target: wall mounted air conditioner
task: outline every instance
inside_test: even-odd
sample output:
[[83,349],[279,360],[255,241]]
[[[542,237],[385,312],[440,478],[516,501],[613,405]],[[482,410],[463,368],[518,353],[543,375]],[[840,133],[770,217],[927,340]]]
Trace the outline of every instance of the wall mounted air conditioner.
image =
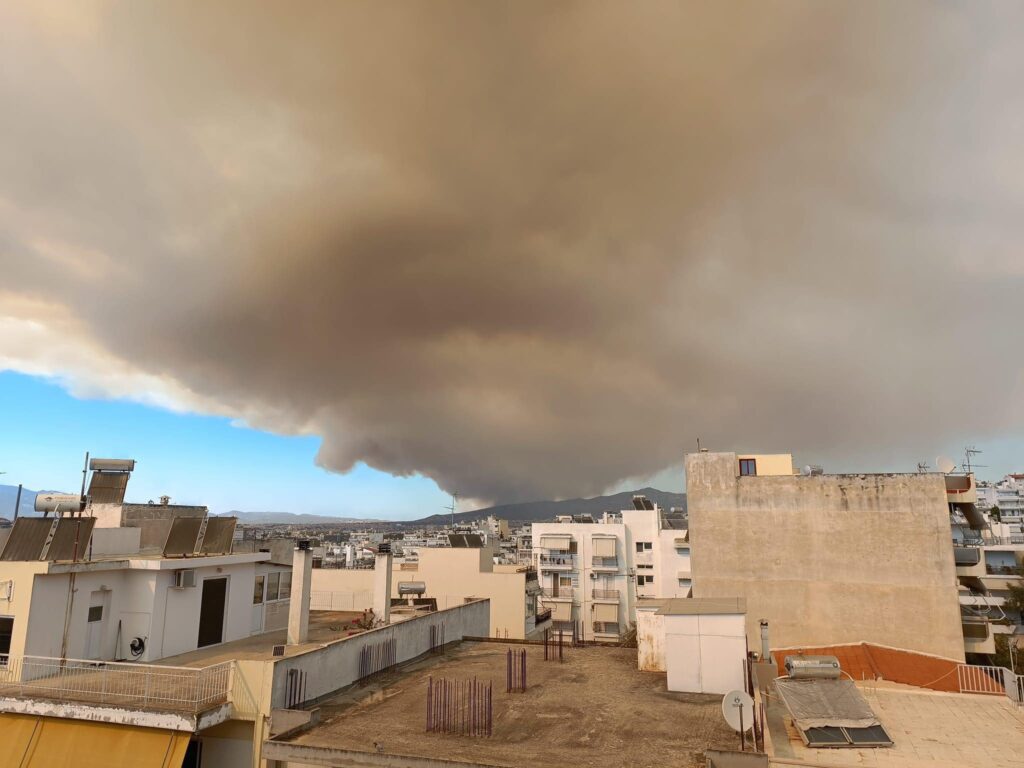
[[195,569],[182,569],[174,572],[174,582],[173,586],[176,588],[192,588],[196,586]]

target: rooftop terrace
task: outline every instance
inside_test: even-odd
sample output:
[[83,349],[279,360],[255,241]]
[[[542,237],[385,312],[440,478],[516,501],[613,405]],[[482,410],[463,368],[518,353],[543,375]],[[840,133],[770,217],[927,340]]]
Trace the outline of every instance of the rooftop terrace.
[[[374,753],[380,750],[388,754],[468,762],[476,765],[601,768],[625,766],[704,766],[704,749],[736,747],[736,736],[725,726],[720,709],[721,697],[667,692],[664,675],[636,671],[636,649],[600,647],[566,648],[564,663],[543,660],[542,647],[466,641],[437,656],[424,657],[366,685],[357,685],[320,704],[322,722],[310,730],[265,746],[265,758],[278,748],[310,748],[327,761],[342,752]],[[488,739],[425,733],[427,678],[493,680],[493,734]],[[527,649],[527,692],[505,694],[506,651]]]
[[894,742],[894,746],[885,748],[813,749],[806,747],[788,720],[783,705],[774,696],[766,709],[773,758],[772,765],[784,765],[784,760],[798,760],[821,766],[880,768],[1020,768],[1024,760],[1024,712],[1005,697],[932,691],[891,682],[857,683],[868,702]]

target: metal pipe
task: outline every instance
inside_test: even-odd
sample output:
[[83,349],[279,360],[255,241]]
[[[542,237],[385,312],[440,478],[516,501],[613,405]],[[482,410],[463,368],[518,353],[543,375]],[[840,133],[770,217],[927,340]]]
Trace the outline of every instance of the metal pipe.
[[22,484],[19,483],[17,492],[13,518],[12,523],[17,521],[19,513],[20,508],[20,504],[22,492]]

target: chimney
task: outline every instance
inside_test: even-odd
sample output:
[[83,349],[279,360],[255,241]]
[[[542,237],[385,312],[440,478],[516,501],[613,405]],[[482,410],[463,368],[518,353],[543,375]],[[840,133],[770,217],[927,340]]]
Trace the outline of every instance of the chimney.
[[309,540],[300,540],[294,551],[287,637],[287,643],[291,645],[307,642],[308,632],[311,588],[312,554]]
[[381,543],[375,558],[374,575],[373,609],[376,620],[384,625],[390,623],[390,604],[392,581],[392,564],[393,560],[390,543]]

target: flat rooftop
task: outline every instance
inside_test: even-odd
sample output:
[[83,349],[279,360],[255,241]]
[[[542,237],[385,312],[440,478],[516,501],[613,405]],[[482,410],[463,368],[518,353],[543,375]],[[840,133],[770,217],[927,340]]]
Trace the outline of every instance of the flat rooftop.
[[[706,748],[737,748],[737,737],[723,722],[720,696],[668,692],[664,673],[637,671],[636,649],[593,646],[564,649],[565,662],[544,661],[542,646],[465,641],[436,656],[425,657],[365,684],[358,684],[319,704],[322,719],[319,725],[277,743],[374,753],[379,750],[387,754],[466,761],[480,765],[597,768],[684,766],[704,766]],[[434,678],[493,681],[493,733],[488,739],[425,732],[427,679]],[[527,652],[527,692],[505,693],[506,654],[509,649]]]
[[773,757],[801,760],[824,766],[862,766],[868,768],[1020,768],[1024,763],[1024,709],[1019,709],[1003,695],[980,695],[939,692],[888,682],[856,683],[894,742],[894,747],[863,748],[814,749],[806,747],[790,723],[785,709],[776,696],[772,697],[766,711]]

